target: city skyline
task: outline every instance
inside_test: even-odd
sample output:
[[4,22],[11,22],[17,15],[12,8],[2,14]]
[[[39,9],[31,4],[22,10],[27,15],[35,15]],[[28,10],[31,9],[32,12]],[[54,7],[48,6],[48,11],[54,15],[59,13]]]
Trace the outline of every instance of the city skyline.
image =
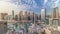
[[[10,14],[11,14],[11,13],[13,9],[15,13],[20,11],[24,11],[23,12],[27,10],[28,11],[32,12],[33,11],[36,13],[40,13],[41,11],[41,9],[46,8],[46,12],[49,13],[52,11],[52,7],[51,9],[52,5],[55,6],[56,5],[57,7],[57,4],[59,9],[60,9],[59,5],[60,6],[59,4],[60,0],[21,0],[23,1],[19,0],[0,0],[0,4],[1,2],[0,7],[0,12],[6,12]],[[60,13],[60,10],[59,11]]]
[[60,3],[59,5],[60,1],[60,0],[0,0],[0,34],[60,34]]

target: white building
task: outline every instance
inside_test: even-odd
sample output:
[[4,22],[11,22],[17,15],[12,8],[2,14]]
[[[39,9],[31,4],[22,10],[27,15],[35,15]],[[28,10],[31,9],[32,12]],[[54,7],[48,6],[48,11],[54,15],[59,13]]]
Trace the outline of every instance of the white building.
[[12,15],[8,15],[3,18],[6,20],[12,20],[13,18],[13,16]]
[[45,9],[41,9],[41,20],[44,21],[45,21],[46,14],[46,10]]

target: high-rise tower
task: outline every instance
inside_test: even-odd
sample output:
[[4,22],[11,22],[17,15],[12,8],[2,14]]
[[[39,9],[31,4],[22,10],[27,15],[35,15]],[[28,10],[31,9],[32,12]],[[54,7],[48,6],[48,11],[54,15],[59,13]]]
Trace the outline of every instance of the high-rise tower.
[[53,8],[53,12],[52,16],[53,20],[52,24],[54,25],[58,25],[59,21],[58,23],[59,19],[59,16],[58,7],[54,7],[56,8]]
[[45,21],[46,15],[46,9],[42,9],[41,12],[41,20],[44,21]]
[[12,10],[12,17],[13,15],[12,19],[14,20],[14,10]]
[[14,10],[12,10],[12,16],[14,16]]
[[50,25],[55,25],[57,26],[59,23],[59,16],[58,7],[54,7],[53,9],[52,7],[52,14],[50,20],[49,18],[50,23],[49,21]]
[[52,9],[52,18],[55,19],[59,19],[59,16],[58,7],[56,7]]

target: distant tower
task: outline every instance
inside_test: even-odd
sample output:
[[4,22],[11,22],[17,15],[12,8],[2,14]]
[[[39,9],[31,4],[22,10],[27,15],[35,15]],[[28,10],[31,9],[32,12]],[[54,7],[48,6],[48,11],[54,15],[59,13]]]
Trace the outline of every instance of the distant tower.
[[28,13],[28,20],[31,20],[30,10]]
[[14,20],[14,10],[12,10],[12,15]]
[[24,11],[20,11],[18,15],[18,20],[22,20],[23,12]]
[[41,20],[44,21],[45,21],[46,15],[46,9],[41,9]]
[[28,12],[26,11],[24,15],[24,20],[29,20],[27,19],[28,15]]
[[14,10],[12,10],[12,14],[14,17]]
[[17,22],[18,19],[18,15],[15,15],[15,19]]
[[35,18],[34,13],[33,11],[33,19],[32,19],[34,23],[34,16]]

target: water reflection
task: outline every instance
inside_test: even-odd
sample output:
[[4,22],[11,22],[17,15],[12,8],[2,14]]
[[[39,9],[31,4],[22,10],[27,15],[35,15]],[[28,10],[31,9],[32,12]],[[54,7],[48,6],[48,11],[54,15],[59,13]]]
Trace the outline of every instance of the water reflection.
[[9,22],[7,23],[8,27],[7,25],[8,29],[15,30],[23,30],[24,28],[25,32],[28,28],[28,27],[32,25],[31,23],[24,23],[20,22],[12,23],[14,22]]

